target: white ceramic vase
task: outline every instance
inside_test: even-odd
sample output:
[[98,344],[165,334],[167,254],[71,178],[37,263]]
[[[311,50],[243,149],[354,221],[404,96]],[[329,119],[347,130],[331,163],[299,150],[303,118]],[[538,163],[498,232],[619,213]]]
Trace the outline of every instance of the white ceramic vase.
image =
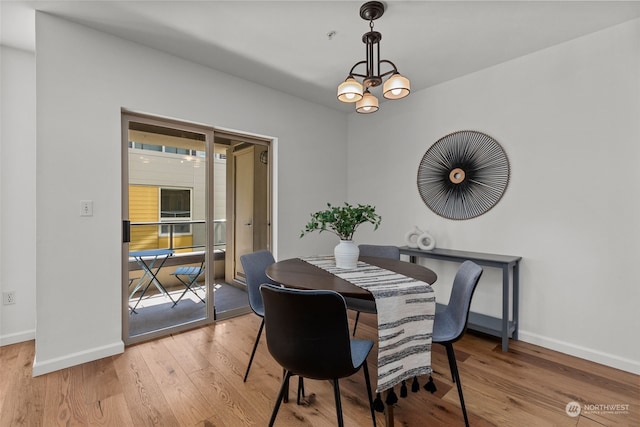
[[419,236],[425,232],[423,231],[416,226],[414,226],[414,229],[410,231],[405,234],[405,241],[408,247],[411,248],[416,248],[418,247],[418,243],[417,243]]
[[436,244],[435,240],[431,234],[427,231],[426,231],[420,235],[417,240],[417,244],[420,249],[423,250],[430,250],[434,249]]
[[336,263],[336,268],[347,269],[352,269],[356,268],[359,255],[359,249],[355,242],[351,240],[340,240],[339,244],[335,246],[334,251],[334,255]]

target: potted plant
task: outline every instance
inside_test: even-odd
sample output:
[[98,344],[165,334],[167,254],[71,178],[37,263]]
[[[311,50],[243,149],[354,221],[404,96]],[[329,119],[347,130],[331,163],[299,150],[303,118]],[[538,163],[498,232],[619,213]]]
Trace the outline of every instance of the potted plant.
[[355,206],[345,202],[344,206],[338,207],[327,203],[328,209],[311,214],[311,219],[302,231],[300,237],[312,231],[328,231],[337,235],[341,242],[335,247],[334,252],[336,260],[336,266],[339,268],[351,269],[356,267],[359,254],[358,248],[353,241],[353,236],[358,226],[364,223],[371,223],[374,227],[374,231],[378,228],[381,222],[381,218],[375,211],[375,206],[359,204]]

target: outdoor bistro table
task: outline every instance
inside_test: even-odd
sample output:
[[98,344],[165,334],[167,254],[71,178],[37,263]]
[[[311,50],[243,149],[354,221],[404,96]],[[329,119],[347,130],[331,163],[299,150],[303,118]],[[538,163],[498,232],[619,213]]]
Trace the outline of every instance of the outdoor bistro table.
[[[299,258],[295,258],[277,262],[267,267],[266,272],[267,276],[276,282],[292,288],[312,290],[333,290],[347,297],[361,298],[370,300],[374,300],[372,293],[361,287],[357,286],[342,278],[326,270]],[[394,259],[371,257],[360,257],[358,261],[387,270],[430,285],[436,281],[437,277],[433,271],[423,266]],[[386,425],[390,427],[394,425],[392,405],[385,405],[385,415]],[[378,316],[382,315],[378,304]],[[435,312],[435,297],[432,308]],[[348,273],[349,269],[342,271]]]
[[[143,276],[139,278],[137,283],[130,295],[130,299],[140,288],[144,287],[141,294],[132,309],[134,312],[140,302],[151,284],[153,283],[160,292],[166,294],[175,306],[175,302],[166,289],[158,279],[157,276],[160,270],[168,258],[174,254],[174,250],[170,249],[152,249],[150,250],[134,251],[129,253],[130,257],[134,258],[136,262],[140,267],[143,272]],[[148,278],[148,283],[145,282]]]

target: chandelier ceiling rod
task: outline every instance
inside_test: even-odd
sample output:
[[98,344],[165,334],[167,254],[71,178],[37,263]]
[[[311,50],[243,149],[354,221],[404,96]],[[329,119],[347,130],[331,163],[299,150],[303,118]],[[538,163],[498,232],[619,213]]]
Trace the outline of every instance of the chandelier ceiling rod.
[[[383,96],[388,99],[400,99],[406,97],[410,92],[410,81],[399,73],[394,63],[385,59],[380,59],[380,42],[382,38],[382,34],[374,30],[374,21],[383,15],[385,9],[384,4],[378,1],[370,1],[362,5],[360,9],[361,18],[369,21],[370,31],[364,34],[361,39],[366,46],[366,60],[358,62],[352,67],[346,80],[338,86],[338,99],[343,102],[356,103],[356,111],[360,113],[371,113],[378,110],[378,99],[368,90],[382,84],[385,77],[390,76],[383,85]],[[360,65],[365,65],[365,74],[354,72]],[[382,64],[388,64],[391,68],[388,72],[381,72]],[[355,77],[362,79],[361,84]]]

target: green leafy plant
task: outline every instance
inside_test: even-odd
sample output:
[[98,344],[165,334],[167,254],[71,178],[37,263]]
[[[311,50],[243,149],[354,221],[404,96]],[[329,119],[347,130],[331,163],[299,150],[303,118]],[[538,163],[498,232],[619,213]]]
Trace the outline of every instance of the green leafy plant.
[[374,231],[378,228],[381,222],[381,217],[375,213],[375,207],[359,204],[356,207],[345,202],[343,207],[333,206],[327,202],[328,209],[311,214],[311,219],[302,231],[300,237],[302,237],[309,232],[316,231],[322,232],[327,231],[334,233],[342,240],[352,240],[355,232],[359,225],[367,222],[374,225]]

